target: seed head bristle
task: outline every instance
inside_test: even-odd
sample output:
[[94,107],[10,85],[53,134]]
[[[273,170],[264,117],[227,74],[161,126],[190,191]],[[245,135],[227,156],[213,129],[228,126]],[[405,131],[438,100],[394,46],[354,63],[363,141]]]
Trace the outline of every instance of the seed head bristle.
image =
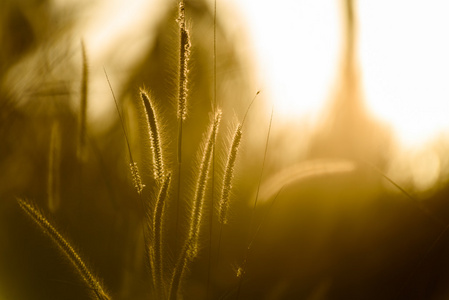
[[179,47],[179,68],[178,99],[178,106],[177,115],[180,120],[185,120],[187,113],[187,107],[188,85],[188,64],[190,57],[191,42],[190,35],[189,31],[186,26],[185,13],[185,9],[184,4],[182,1],[179,5],[179,16],[177,20],[179,27],[180,42]]
[[161,141],[159,133],[159,127],[155,112],[153,106],[147,93],[142,89],[140,91],[140,95],[143,102],[148,124],[149,132],[151,147],[153,158],[153,173],[154,177],[157,181],[161,181],[164,176],[164,165],[162,152]]
[[83,279],[89,286],[95,294],[96,297],[101,300],[110,300],[109,296],[107,295],[99,281],[94,277],[92,273],[72,246],[50,223],[39,211],[39,210],[27,202],[21,199],[17,199],[19,205],[43,231],[50,237],[69,260],[79,273]]
[[244,271],[242,267],[239,267],[236,272],[236,276],[237,278],[241,278],[243,275]]
[[130,168],[134,185],[136,189],[138,194],[141,194],[143,189],[145,186],[142,182],[139,171],[138,166],[136,162],[132,163],[130,163]]
[[208,175],[211,163],[211,159],[213,151],[213,148],[221,119],[222,114],[220,110],[218,110],[215,116],[214,121],[210,129],[206,142],[205,147],[201,161],[198,178],[196,186],[193,204],[193,208],[190,220],[191,220],[190,224],[189,237],[191,238],[198,239],[202,217],[202,213],[204,205],[204,199],[207,183]]
[[227,224],[227,214],[229,206],[229,202],[230,194],[232,186],[232,181],[237,155],[241,140],[242,136],[242,126],[243,125],[239,124],[235,132],[227,160],[225,170],[225,174],[223,179],[222,192],[221,198],[219,204],[219,220],[221,224]]

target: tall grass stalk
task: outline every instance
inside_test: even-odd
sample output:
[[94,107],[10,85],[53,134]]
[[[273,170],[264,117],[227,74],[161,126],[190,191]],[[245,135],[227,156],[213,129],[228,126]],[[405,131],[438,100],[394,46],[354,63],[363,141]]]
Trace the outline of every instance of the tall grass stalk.
[[178,181],[176,211],[176,235],[178,235],[180,198],[181,190],[182,157],[182,148],[183,122],[187,115],[187,104],[188,82],[188,64],[190,57],[190,50],[191,46],[190,35],[186,25],[184,0],[180,0],[179,6],[178,17],[177,21],[179,26],[179,46],[178,87],[178,105],[177,109],[178,127],[178,147],[177,151],[178,171]]
[[226,164],[224,177],[223,181],[221,198],[219,204],[219,220],[220,224],[227,224],[227,215],[229,206],[229,202],[230,194],[232,186],[232,181],[237,155],[239,148],[242,136],[242,125],[238,124],[234,134],[230,150],[228,156]]
[[220,225],[218,245],[217,256],[217,260],[219,260],[223,227],[227,222],[227,215],[228,211],[230,194],[232,186],[232,181],[236,159],[242,136],[242,129],[247,116],[249,111],[257,96],[259,95],[260,91],[257,91],[256,94],[250,103],[246,111],[241,124],[238,124],[235,132],[233,138],[227,159],[225,170],[225,173],[223,178],[221,198],[220,197],[218,212],[218,217]]
[[177,115],[178,119],[182,121],[186,119],[187,113],[187,107],[188,85],[188,75],[189,71],[188,66],[190,55],[191,44],[190,35],[189,31],[186,26],[185,10],[185,6],[182,0],[179,5],[179,13],[177,21],[179,26],[179,70],[178,74],[179,78],[178,87],[178,106]]
[[26,201],[21,199],[17,199],[18,203],[22,209],[43,231],[47,235],[48,235],[59,248],[65,256],[72,264],[92,291],[97,299],[102,300],[106,300],[110,299],[99,280],[95,277],[75,250],[71,245],[36,208]]
[[222,113],[218,109],[207,135],[201,160],[193,201],[193,205],[190,218],[190,226],[187,239],[177,260],[172,276],[169,289],[169,299],[172,300],[176,299],[185,270],[189,262],[193,260],[197,255],[199,249],[198,242],[203,214],[205,193],[207,185],[207,181],[212,159],[212,153],[213,145],[215,142],[221,120]]
[[239,148],[242,136],[242,128],[244,124],[249,111],[256,98],[260,91],[257,91],[256,94],[250,103],[246,111],[241,124],[238,124],[233,136],[233,138],[230,149],[228,154],[222,186],[222,190],[221,197],[219,203],[219,220],[220,224],[227,224],[227,215],[228,211],[230,194],[232,187],[232,181],[237,155]]
[[148,124],[150,140],[153,159],[153,174],[155,179],[159,182],[163,179],[164,175],[164,162],[162,152],[161,141],[159,131],[159,127],[156,115],[152,104],[147,92],[142,89],[140,91],[140,95],[143,102]]
[[211,127],[208,134],[199,169],[199,172],[196,184],[195,192],[193,200],[193,207],[191,212],[189,234],[189,239],[193,239],[194,243],[196,244],[198,239],[203,215],[204,202],[208,176],[211,164],[213,146],[215,142],[219,127],[221,119],[222,114],[220,110],[218,110],[215,116]]
[[[210,204],[211,212],[209,216],[209,237],[208,270],[206,288],[206,299],[210,298],[209,297],[210,289],[210,284],[212,264],[212,253],[213,223],[213,219],[214,215],[213,210],[215,206],[215,172],[215,153],[216,143],[214,142],[212,157],[212,170],[211,197]],[[217,102],[216,79],[216,4],[216,0],[214,0],[213,23],[213,69],[214,67],[213,76],[213,112],[215,116],[217,108]]]
[[[250,233],[252,230],[259,194],[262,178],[266,160],[266,156],[268,151],[269,140],[271,131],[273,117],[274,109],[272,108],[266,141],[265,146],[264,155],[262,163],[262,166],[256,193],[253,209],[251,216],[250,225]],[[248,245],[246,249],[244,260],[242,264],[238,269],[236,275],[239,281],[237,293],[237,299],[238,299],[240,292],[246,268],[249,252],[252,246],[253,242],[261,227],[261,223],[252,239]],[[272,205],[273,205],[279,194],[283,188],[282,186],[278,193],[273,200]]]

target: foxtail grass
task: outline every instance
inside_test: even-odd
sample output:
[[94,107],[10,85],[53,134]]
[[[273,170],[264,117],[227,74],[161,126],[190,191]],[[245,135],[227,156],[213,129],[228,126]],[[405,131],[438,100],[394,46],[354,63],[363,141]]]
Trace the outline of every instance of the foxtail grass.
[[168,193],[171,179],[171,175],[169,172],[164,178],[157,198],[154,210],[153,217],[153,245],[151,253],[152,255],[151,260],[151,264],[153,267],[153,282],[156,289],[159,290],[161,297],[163,296],[163,276],[164,278],[162,262],[163,264],[163,243],[162,239],[163,233],[163,222],[165,206],[166,199],[168,198]]
[[237,127],[234,133],[230,149],[227,157],[225,171],[223,179],[221,197],[219,201],[218,208],[218,217],[220,225],[218,242],[218,246],[217,259],[219,260],[220,256],[220,252],[222,236],[223,226],[228,222],[227,218],[229,206],[229,201],[231,193],[232,185],[232,180],[234,172],[236,160],[242,137],[242,129],[249,111],[251,107],[258,95],[259,95],[260,91],[257,91],[254,97],[250,103],[246,111],[241,123],[237,125]]
[[201,160],[198,177],[196,183],[196,187],[193,200],[193,205],[190,218],[189,232],[185,243],[177,260],[171,279],[169,289],[169,299],[172,300],[176,299],[179,291],[184,272],[190,262],[197,256],[199,249],[198,243],[202,220],[204,213],[203,214],[206,186],[207,188],[207,181],[212,159],[212,153],[221,120],[222,113],[218,109],[207,135]]
[[143,102],[148,124],[150,140],[153,159],[153,175],[157,182],[162,180],[164,176],[164,165],[162,152],[161,141],[159,131],[159,127],[154,108],[149,97],[147,92],[141,88],[140,95]]
[[79,160],[84,160],[86,155],[85,151],[87,126],[87,109],[88,101],[87,103],[88,87],[88,75],[89,77],[87,57],[84,41],[81,41],[82,66],[82,73],[80,93],[80,103],[78,119],[78,142],[77,155]]
[[188,79],[188,74],[189,70],[188,66],[190,55],[191,44],[189,31],[186,26],[185,9],[184,1],[182,0],[179,2],[178,17],[177,21],[179,26],[179,48],[178,85],[177,117],[178,119],[178,144],[177,151],[178,173],[177,199],[176,204],[176,235],[178,235],[179,212],[181,192],[182,157],[183,122],[186,118],[187,114]]
[[43,215],[40,211],[28,202],[22,199],[17,199],[18,203],[22,209],[43,231],[46,235],[50,237],[67,259],[68,259],[87,285],[88,285],[96,299],[103,300],[109,300],[110,298],[105,291],[105,290],[100,282],[93,274],[73,247],[55,228]]
[[61,143],[61,136],[59,127],[59,123],[55,121],[51,129],[50,145],[49,149],[48,166],[48,180],[47,184],[48,202],[48,206],[51,212],[55,212],[59,208],[60,204],[60,196],[59,192],[60,184]]
[[250,103],[248,107],[242,120],[242,123],[238,124],[233,136],[232,142],[229,151],[227,158],[224,176],[223,179],[221,197],[219,203],[219,221],[222,225],[227,223],[227,217],[229,205],[229,200],[232,187],[232,180],[234,173],[235,165],[242,137],[242,129],[249,111],[257,96],[259,95],[260,91],[257,91],[254,97]]
[[207,185],[207,180],[211,164],[213,149],[215,142],[221,119],[222,114],[220,110],[216,113],[212,126],[209,130],[202,157],[197,180],[193,202],[193,206],[190,219],[189,239],[192,237],[196,244],[199,235],[203,213],[205,194],[206,189]]
[[[215,163],[216,153],[215,151],[216,145],[214,142],[212,157],[212,170],[211,197],[210,202],[211,212],[209,216],[209,242],[208,265],[206,289],[206,299],[209,299],[210,287],[211,274],[212,266],[212,249],[213,227],[213,222],[214,216],[213,209],[215,206]],[[214,0],[213,17],[213,71],[213,111],[215,115],[217,108],[217,103],[216,66],[216,10],[216,0]]]
[[139,195],[142,193],[143,189],[145,186],[142,182],[142,181],[138,167],[137,163],[136,162],[132,162],[131,164],[130,162],[130,169],[132,177],[134,187]]
[[189,31],[186,25],[185,10],[185,6],[182,0],[179,5],[179,13],[177,21],[179,26],[179,70],[178,74],[179,78],[178,87],[178,107],[177,114],[178,118],[181,122],[186,119],[187,113],[187,107],[188,85],[188,75],[189,71],[188,66],[190,55],[191,44]]
[[219,203],[219,221],[222,225],[227,223],[227,215],[229,206],[229,202],[230,194],[232,186],[232,180],[234,172],[237,155],[239,149],[242,136],[242,125],[238,124],[234,134],[231,146],[226,163],[225,172],[223,180],[221,197]]
[[[257,205],[259,194],[261,183],[267,155],[270,136],[272,126],[273,116],[274,109],[272,109],[265,146],[264,156],[263,158],[261,171],[257,188],[257,190],[254,202],[253,210],[251,215],[250,224],[250,233],[252,230]],[[237,299],[238,299],[243,281],[246,269],[247,262],[250,250],[252,246],[254,240],[259,230],[261,225],[259,226],[256,233],[253,238],[249,243],[248,247],[246,248],[244,260],[241,266],[237,268],[236,276],[239,280],[237,292]],[[282,188],[281,189],[276,196],[273,201],[272,205],[277,198]]]

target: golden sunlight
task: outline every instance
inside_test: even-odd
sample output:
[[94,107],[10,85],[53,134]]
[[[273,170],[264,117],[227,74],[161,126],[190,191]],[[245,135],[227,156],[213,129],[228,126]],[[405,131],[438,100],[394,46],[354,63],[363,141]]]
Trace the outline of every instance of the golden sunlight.
[[270,0],[0,0],[0,217],[0,299],[149,299],[248,299],[449,299],[449,42],[449,0]]
[[341,35],[340,20],[338,1],[331,0],[319,1],[308,0],[304,1],[278,1],[274,6],[272,1],[260,1],[244,0],[235,2],[241,9],[249,31],[249,35],[254,45],[254,52],[257,53],[258,65],[259,83],[273,100],[277,111],[290,118],[299,118],[312,112],[316,113],[324,104],[334,80],[339,55]]
[[[390,126],[399,142],[405,146],[412,146],[427,141],[440,132],[449,130],[449,119],[446,115],[449,111],[449,43],[445,37],[445,32],[449,26],[449,2],[442,0],[429,2],[420,0],[377,1],[361,0],[355,3],[358,42],[357,52],[362,84],[362,93],[370,113]],[[258,54],[261,85],[268,86],[277,110],[287,118],[299,118],[307,114],[315,114],[327,104],[337,77],[337,68],[342,56],[342,24],[341,1],[328,0],[319,2],[310,0],[298,1],[279,0],[275,5],[270,1],[239,0],[234,2],[240,6],[247,21],[251,36]]]

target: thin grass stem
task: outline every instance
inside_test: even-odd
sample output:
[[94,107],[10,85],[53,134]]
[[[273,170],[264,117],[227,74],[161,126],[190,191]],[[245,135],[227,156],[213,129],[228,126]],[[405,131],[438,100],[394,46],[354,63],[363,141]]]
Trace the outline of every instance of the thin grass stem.
[[84,160],[86,155],[85,151],[87,124],[87,114],[88,96],[87,98],[88,92],[88,81],[89,77],[87,57],[84,41],[81,41],[82,66],[82,74],[80,92],[80,105],[78,119],[78,128],[79,126],[78,135],[78,142],[77,155],[79,160]]
[[243,283],[246,271],[247,264],[249,256],[250,251],[257,236],[258,236],[263,224],[265,223],[277,199],[284,188],[284,186],[282,186],[278,191],[274,197],[267,212],[262,220],[259,225],[256,231],[246,249],[245,256],[242,264],[238,269],[237,276],[239,279],[236,298],[238,300],[240,296]]
[[162,239],[163,235],[163,224],[165,205],[169,189],[171,177],[169,172],[165,177],[161,186],[156,202],[154,210],[153,219],[153,249],[152,253],[153,277],[154,286],[155,286],[157,290],[160,290],[160,295],[163,296],[163,276],[164,278],[163,269],[163,243]]
[[[208,264],[208,268],[206,290],[206,299],[209,299],[210,290],[210,286],[212,266],[212,251],[213,225],[213,218],[214,214],[213,212],[215,203],[214,199],[215,185],[215,152],[216,144],[214,140],[212,159],[212,183],[210,207],[209,222],[209,243]],[[214,0],[213,25],[213,69],[214,67],[213,76],[213,112],[215,116],[217,107],[217,97],[216,74],[216,12],[216,0]]]
[[122,129],[124,134],[127,147],[130,160],[130,169],[133,180],[134,186],[136,190],[140,197],[141,197],[142,191],[145,186],[142,182],[140,175],[140,174],[137,163],[135,162],[133,158],[129,141],[128,136],[125,129],[124,122],[122,115],[121,115],[117,100],[105,68],[103,68],[109,87],[111,91],[116,108],[120,121]]
[[60,205],[60,196],[59,192],[60,184],[60,170],[61,148],[61,136],[59,127],[59,123],[55,121],[53,125],[52,125],[50,141],[50,147],[48,161],[48,179],[47,186],[48,200],[48,204],[50,211],[54,213],[58,209]]

